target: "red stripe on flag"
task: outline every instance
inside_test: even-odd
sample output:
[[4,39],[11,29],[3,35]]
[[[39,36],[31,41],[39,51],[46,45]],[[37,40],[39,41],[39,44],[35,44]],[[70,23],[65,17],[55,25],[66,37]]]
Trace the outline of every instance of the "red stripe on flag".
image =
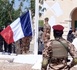
[[9,45],[11,43],[14,42],[13,38],[13,34],[12,30],[10,26],[7,26],[1,33],[2,36]]

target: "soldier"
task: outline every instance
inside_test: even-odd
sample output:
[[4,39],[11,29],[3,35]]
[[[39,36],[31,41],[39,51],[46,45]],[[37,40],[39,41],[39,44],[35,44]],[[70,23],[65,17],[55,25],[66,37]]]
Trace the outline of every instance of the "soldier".
[[51,27],[48,23],[49,19],[47,18],[45,18],[45,22],[43,31],[43,35],[42,36],[44,45],[44,47],[46,43],[49,39],[50,40]]
[[[4,51],[3,50],[3,38],[0,34],[0,52]],[[0,32],[4,29],[0,28]]]
[[75,32],[73,30],[69,30],[67,37],[67,40],[72,43],[75,37]]
[[24,53],[28,53],[29,51],[30,45],[31,39],[32,41],[32,36],[30,36],[22,38],[21,43],[22,51],[22,55]]
[[44,46],[42,42],[42,37],[43,31],[43,27],[39,27],[38,39],[38,54],[42,54],[42,49],[43,51]]
[[21,44],[21,39],[17,41],[16,40],[15,45],[16,46],[15,49],[16,47],[15,51],[17,55],[22,53]]
[[[64,27],[61,25],[55,25],[51,28],[53,28],[53,32],[55,40],[54,38],[54,40],[50,40],[47,42],[42,54],[43,56],[43,58],[41,70],[70,70],[70,68],[77,64],[77,59],[76,55],[77,57],[76,53],[77,54],[75,50],[75,48],[70,42],[65,40],[62,36]],[[67,64],[68,54],[69,52],[70,54],[73,59],[71,63],[69,64]]]

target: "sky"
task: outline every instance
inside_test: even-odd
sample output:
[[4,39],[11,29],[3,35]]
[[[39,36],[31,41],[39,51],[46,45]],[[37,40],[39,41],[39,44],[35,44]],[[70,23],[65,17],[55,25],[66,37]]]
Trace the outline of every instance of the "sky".
[[[30,5],[30,0],[27,0],[28,2],[25,1],[23,4],[22,11],[25,11],[25,7],[29,7]],[[17,1],[19,0],[15,0],[14,9],[18,9],[19,5],[20,5],[20,1],[21,1],[23,0]],[[11,1],[12,0],[10,0],[10,1]]]

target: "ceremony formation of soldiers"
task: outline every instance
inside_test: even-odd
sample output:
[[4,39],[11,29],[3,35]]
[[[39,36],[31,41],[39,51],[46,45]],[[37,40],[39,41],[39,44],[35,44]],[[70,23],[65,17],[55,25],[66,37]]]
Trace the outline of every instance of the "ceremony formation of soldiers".
[[[39,39],[40,37],[39,41],[41,41],[37,43],[39,43],[38,46],[38,54],[42,54],[42,63],[41,70],[69,70],[74,66],[77,64],[77,54],[76,50],[77,52],[76,48],[76,44],[77,38],[76,39],[77,35],[77,30],[76,29],[74,30],[70,29],[67,36],[67,40],[62,37],[64,32],[63,33],[64,27],[61,25],[55,25],[51,28],[53,28],[53,33],[54,39],[50,39],[51,27],[48,23],[48,20],[50,19],[46,18],[43,20],[45,21],[44,25],[43,30],[39,30]],[[70,55],[72,57],[72,61],[69,60],[71,59],[68,59],[69,55]],[[42,50],[39,50],[40,48],[41,45]],[[68,52],[69,54],[68,56]]]
[[[45,24],[44,22],[44,26],[39,28],[38,31],[39,29],[38,40],[38,54],[41,54],[42,56],[41,70],[69,70],[74,66],[77,64],[77,49],[76,51],[77,47],[76,49],[77,34],[77,29],[74,30],[70,29],[67,36],[67,40],[62,37],[64,32],[63,33],[64,27],[62,25],[58,24],[59,25],[55,25],[52,27],[53,29],[53,33],[54,39],[50,39],[51,34],[51,27],[48,22],[49,20],[50,19],[46,17],[44,20]],[[30,43],[32,40],[32,36],[21,38],[23,39],[18,40],[18,41],[8,45],[2,37],[0,35],[0,52],[8,52],[8,54],[11,54],[12,52],[18,54],[23,54],[29,52],[30,47]],[[72,57],[72,61],[71,61],[68,59],[69,55]],[[3,47],[4,44],[4,49]]]
[[[32,41],[32,36],[25,37],[13,43],[9,44],[7,44],[3,37],[0,35],[0,52],[4,53],[2,54],[8,53],[10,56],[11,53],[22,54],[29,52],[30,45],[31,39]],[[1,32],[3,30],[1,29],[0,29]]]

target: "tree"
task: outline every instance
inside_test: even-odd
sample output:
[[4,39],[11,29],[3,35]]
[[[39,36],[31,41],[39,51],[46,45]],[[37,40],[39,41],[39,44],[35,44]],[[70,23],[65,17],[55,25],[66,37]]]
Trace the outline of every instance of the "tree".
[[[14,6],[15,0],[10,0],[12,2],[9,2],[9,0],[4,0],[0,0],[0,27],[4,27],[5,25],[5,27],[11,23],[17,18],[21,15],[20,14],[24,13],[22,12],[23,2],[25,1],[29,1],[27,0],[22,0],[20,3],[20,5],[18,9],[16,10],[15,11]],[[29,9],[31,7],[26,7],[25,5],[25,9]],[[21,0],[19,0],[19,1],[20,1]]]
[[12,2],[10,4],[9,0],[0,0],[0,27],[2,27],[6,26],[15,20],[19,15],[19,11],[18,10],[14,10],[13,6],[14,4],[14,0],[10,1]]
[[31,5],[32,17],[34,17],[35,13],[35,0],[31,0]]

